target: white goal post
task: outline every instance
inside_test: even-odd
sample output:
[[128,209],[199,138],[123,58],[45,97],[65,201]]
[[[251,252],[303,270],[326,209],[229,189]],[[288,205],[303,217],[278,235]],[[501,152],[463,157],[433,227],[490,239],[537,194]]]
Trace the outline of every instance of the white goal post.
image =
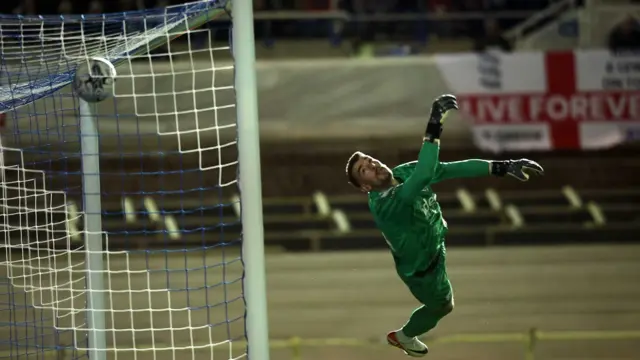
[[[8,129],[0,144],[0,235],[0,322],[7,325],[0,332],[0,356],[44,358],[52,354],[66,358],[159,360],[232,359],[270,360],[267,307],[253,11],[252,0],[202,0],[172,7],[114,14],[30,16],[0,15],[0,114],[7,114]],[[92,105],[74,95],[70,87],[76,69],[94,55],[102,57],[116,65],[117,73],[114,97]],[[204,25],[221,15],[229,18],[229,39],[222,45]],[[239,195],[241,212],[239,219],[232,210]]]
[[253,2],[249,0],[234,1],[233,5],[233,45],[236,64],[236,83],[240,173],[245,180],[240,182],[241,193],[246,200],[241,205],[245,240],[243,244],[246,278],[247,323],[249,346],[256,355],[252,360],[269,360],[269,346],[266,295],[266,285],[264,245],[264,235],[262,197],[257,92],[255,65],[255,43],[253,13]]

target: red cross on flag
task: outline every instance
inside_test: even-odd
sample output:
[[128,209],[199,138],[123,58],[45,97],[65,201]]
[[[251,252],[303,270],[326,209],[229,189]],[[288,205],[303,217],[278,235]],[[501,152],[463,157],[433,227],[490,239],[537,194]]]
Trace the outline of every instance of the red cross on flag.
[[494,53],[437,56],[436,61],[443,77],[454,94],[458,96],[462,111],[471,122],[475,141],[482,149],[495,151],[510,150],[592,149],[611,147],[622,142],[640,138],[640,55],[625,55],[615,56],[606,51],[576,51],[540,53],[527,52],[510,54]]

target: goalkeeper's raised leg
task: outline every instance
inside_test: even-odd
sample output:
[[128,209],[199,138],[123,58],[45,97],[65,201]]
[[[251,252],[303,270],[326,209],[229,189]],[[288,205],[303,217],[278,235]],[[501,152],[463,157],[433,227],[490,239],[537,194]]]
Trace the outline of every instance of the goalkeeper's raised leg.
[[420,336],[435,328],[441,319],[453,311],[454,305],[453,289],[447,274],[445,241],[448,227],[431,185],[447,179],[487,176],[503,177],[508,175],[522,181],[527,181],[530,174],[543,174],[543,168],[535,162],[527,159],[498,161],[474,159],[452,162],[439,162],[440,138],[445,120],[450,111],[458,109],[457,99],[452,95],[442,95],[433,102],[429,119],[427,123],[417,161],[403,164],[391,169],[378,160],[359,151],[354,153],[347,162],[346,173],[349,183],[368,195],[370,210],[393,256],[396,272],[412,294],[422,305],[415,309],[404,326],[387,334],[387,340],[389,344],[400,349],[410,356],[419,357],[428,354],[428,347],[419,340]]

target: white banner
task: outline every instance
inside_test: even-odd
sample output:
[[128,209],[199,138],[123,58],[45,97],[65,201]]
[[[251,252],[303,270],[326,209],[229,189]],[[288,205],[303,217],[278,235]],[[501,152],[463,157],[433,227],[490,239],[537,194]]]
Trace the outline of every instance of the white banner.
[[528,53],[436,56],[436,61],[448,85],[459,98],[465,118],[472,124],[475,141],[480,148],[493,151],[510,150],[593,149],[610,147],[628,140],[636,140],[640,131],[640,56],[615,56],[605,51],[580,51],[571,52]]

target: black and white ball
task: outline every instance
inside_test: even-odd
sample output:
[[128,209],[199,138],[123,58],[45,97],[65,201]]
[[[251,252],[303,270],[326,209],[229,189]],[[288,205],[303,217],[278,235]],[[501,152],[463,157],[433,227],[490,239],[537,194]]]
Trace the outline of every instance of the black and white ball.
[[86,101],[92,103],[100,102],[108,98],[113,95],[116,76],[117,74],[114,65],[106,59],[98,57],[94,57],[81,61],[76,72],[73,84],[73,89],[77,96]]

